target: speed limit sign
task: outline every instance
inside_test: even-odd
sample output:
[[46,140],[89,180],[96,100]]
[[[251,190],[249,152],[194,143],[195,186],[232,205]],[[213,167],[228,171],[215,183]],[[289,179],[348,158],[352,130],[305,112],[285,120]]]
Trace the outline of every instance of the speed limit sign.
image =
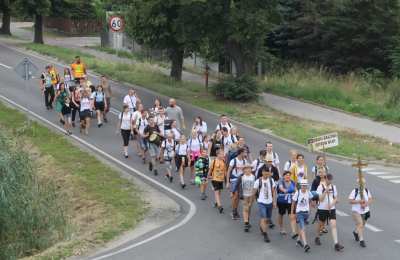
[[112,31],[117,32],[121,32],[123,30],[124,24],[123,18],[118,16],[112,16],[111,18],[110,16],[109,26]]

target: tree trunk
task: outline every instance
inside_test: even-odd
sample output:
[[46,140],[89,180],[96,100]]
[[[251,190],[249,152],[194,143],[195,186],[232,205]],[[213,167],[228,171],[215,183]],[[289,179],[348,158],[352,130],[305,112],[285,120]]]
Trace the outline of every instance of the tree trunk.
[[248,54],[246,55],[242,49],[241,45],[239,43],[232,41],[226,43],[226,50],[228,54],[232,59],[235,66],[236,72],[236,76],[238,77],[242,76],[246,74],[249,75],[254,75],[255,73],[255,61],[254,57],[253,57]]
[[11,11],[9,7],[10,6],[4,6],[2,21],[2,27],[0,31],[1,34],[11,35],[10,25],[11,15]]
[[38,14],[35,16],[34,33],[34,43],[43,44],[44,44],[43,37],[43,16]]
[[172,65],[170,75],[173,78],[178,81],[181,81],[182,79],[183,62],[184,56],[184,50],[182,49],[176,48],[178,49],[172,49],[170,55],[170,57]]

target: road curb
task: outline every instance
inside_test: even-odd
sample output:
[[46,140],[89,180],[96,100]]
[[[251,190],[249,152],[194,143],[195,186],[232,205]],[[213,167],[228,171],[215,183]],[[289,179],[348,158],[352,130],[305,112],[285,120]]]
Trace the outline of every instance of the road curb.
[[[308,147],[294,141],[277,135],[273,133],[269,133],[264,131],[260,129],[233,119],[232,120],[235,124],[243,126],[253,130],[257,132],[277,139],[287,144],[295,146],[299,149],[303,149],[309,151]],[[51,61],[61,66],[68,66],[58,59],[54,57],[41,54],[31,50],[25,48],[5,46],[5,47],[30,55],[36,55],[42,59]],[[135,88],[140,89],[140,90],[149,94],[167,99],[171,97],[148,89],[144,87],[139,85],[135,85],[127,82],[110,79],[111,82],[117,83],[117,85]],[[330,157],[330,159],[334,159],[338,161],[342,161],[355,162],[356,158],[349,157],[326,152],[326,155]],[[182,100],[176,99],[181,103],[190,106],[194,107],[199,110],[212,115],[216,116],[220,116],[220,114],[205,109],[194,105]],[[371,165],[372,164],[380,165],[386,167],[399,167],[400,165],[385,162],[377,161],[370,161]],[[88,75],[96,77],[100,77],[102,75],[98,73],[89,69]]]

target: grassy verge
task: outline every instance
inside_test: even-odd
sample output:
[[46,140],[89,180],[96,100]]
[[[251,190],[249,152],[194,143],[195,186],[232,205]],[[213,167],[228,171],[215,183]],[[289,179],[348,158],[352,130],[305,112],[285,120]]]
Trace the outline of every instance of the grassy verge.
[[400,91],[398,80],[392,80],[380,76],[369,74],[359,75],[353,74],[342,76],[333,75],[321,69],[310,68],[306,69],[295,66],[284,72],[280,73],[273,73],[267,76],[261,83],[265,91],[285,96],[289,96],[314,102],[336,108],[346,111],[363,115],[379,121],[387,121],[396,123],[400,123],[399,95]]
[[[371,160],[384,160],[390,162],[400,163],[400,146],[390,144],[384,140],[363,135],[347,130],[335,128],[335,126],[301,119],[278,112],[256,102],[243,104],[218,100],[210,94],[204,92],[204,86],[196,83],[188,82],[175,82],[168,77],[163,75],[153,67],[147,63],[136,63],[131,65],[97,60],[91,55],[81,54],[89,68],[101,74],[105,74],[114,79],[139,85],[157,92],[183,100],[196,106],[201,107],[214,112],[227,114],[237,120],[261,129],[266,129],[278,135],[305,145],[307,138],[333,131],[339,131],[341,146],[329,150],[329,152],[345,156],[355,157],[356,155],[360,155]],[[47,55],[55,57],[64,62],[70,62],[72,57],[79,53],[73,50],[59,47],[26,44],[25,47],[31,50]]]
[[67,207],[68,218],[71,226],[68,238],[34,257],[38,259],[60,259],[74,255],[78,255],[115,238],[122,233],[135,227],[138,222],[143,218],[147,207],[140,197],[140,191],[127,180],[121,178],[118,172],[101,162],[92,155],[74,146],[63,135],[54,133],[49,129],[27,119],[25,115],[0,103],[0,123],[1,131],[6,131],[12,134],[20,133],[18,138],[23,140],[29,147],[29,151],[33,151],[41,170],[42,177],[56,181],[59,190],[62,194],[64,203]]
[[132,59],[140,61],[142,61],[145,59],[144,55],[142,55],[138,53],[131,52],[123,50],[118,50],[118,51],[115,49],[107,47],[103,47],[96,45],[98,46],[88,46],[88,48],[103,52],[110,54],[117,55],[118,57]]

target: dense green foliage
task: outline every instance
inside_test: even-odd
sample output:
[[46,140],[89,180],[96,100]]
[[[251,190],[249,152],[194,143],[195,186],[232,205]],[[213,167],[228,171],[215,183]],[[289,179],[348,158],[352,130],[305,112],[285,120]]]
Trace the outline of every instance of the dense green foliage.
[[62,201],[57,192],[56,185],[49,180],[45,181],[39,179],[29,156],[20,147],[10,142],[14,139],[10,136],[0,132],[0,237],[0,259],[13,259],[33,254],[55,243],[64,237],[67,222],[64,207],[60,205]]
[[127,32],[138,42],[156,49],[164,49],[169,51],[169,55],[172,62],[171,76],[177,80],[181,80],[183,61],[184,58],[200,48],[204,32],[202,26],[204,22],[202,14],[206,11],[203,1],[195,0],[180,1],[178,0],[134,0],[127,13]]
[[229,77],[225,79],[213,86],[213,92],[217,97],[222,98],[229,100],[236,101],[240,101],[244,102],[252,100],[257,99],[259,91],[259,87],[256,81],[250,75],[244,75],[239,77]]
[[344,0],[340,1],[322,0],[282,0],[279,5],[282,21],[271,36],[269,44],[274,47],[278,54],[284,59],[303,63],[323,65],[329,67],[334,71],[342,73],[362,69],[377,69],[385,73],[389,73],[392,65],[390,57],[397,44],[397,39],[400,29],[400,9],[398,0]]

